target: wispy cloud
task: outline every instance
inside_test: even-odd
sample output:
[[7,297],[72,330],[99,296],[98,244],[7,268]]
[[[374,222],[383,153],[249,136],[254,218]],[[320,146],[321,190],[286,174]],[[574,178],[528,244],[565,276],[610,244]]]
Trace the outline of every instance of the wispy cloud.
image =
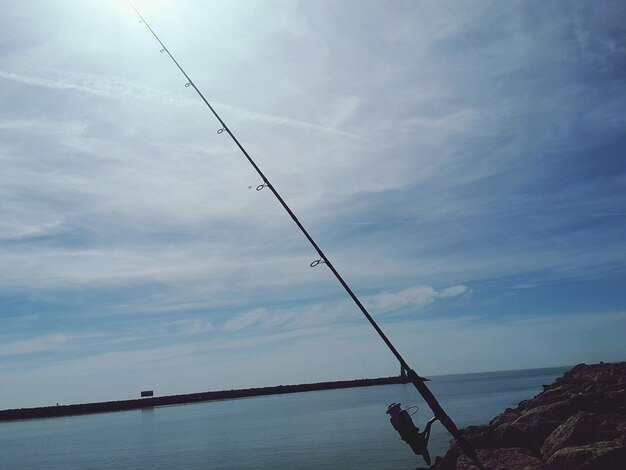
[[350,305],[345,302],[337,301],[329,301],[325,302],[318,302],[313,305],[304,305],[291,308],[263,309],[255,309],[238,314],[227,321],[222,327],[226,332],[236,332],[241,330],[254,331],[282,331],[292,329],[304,329],[329,326],[338,320],[345,320],[350,318]]
[[69,338],[67,335],[59,334],[55,334],[36,338],[16,341],[6,344],[0,344],[0,356],[14,356],[31,354],[35,353],[46,352],[60,349],[68,342]]
[[228,331],[237,331],[246,328],[264,320],[268,317],[267,311],[264,309],[256,309],[239,315],[233,318],[226,322],[223,328]]
[[385,293],[365,298],[365,303],[374,310],[382,313],[405,308],[413,308],[429,304],[438,299],[445,299],[457,297],[467,293],[471,290],[466,286],[460,285],[456,285],[441,290],[437,290],[428,286],[416,286],[407,288],[397,292]]
[[[62,71],[49,69],[47,76],[40,76],[11,72],[4,70],[0,70],[0,79],[18,82],[26,85],[49,88],[56,90],[81,92],[116,99],[136,99],[164,104],[172,106],[186,106],[199,105],[199,100],[185,96],[171,93],[153,88],[144,84],[134,82],[118,77],[105,77],[83,73]],[[334,134],[366,143],[368,140],[362,136],[338,129],[338,124],[345,119],[340,117],[332,127],[301,121],[292,118],[252,112],[238,107],[216,101],[213,106],[217,109],[227,110],[240,118],[251,120],[262,121],[271,125],[288,126],[303,129]]]
[[158,102],[169,105],[186,106],[193,104],[194,100],[186,96],[172,94],[120,78],[99,76],[84,73],[60,71],[48,68],[46,76],[31,75],[23,73],[17,73],[4,70],[0,70],[0,79],[17,82],[28,85],[56,90],[64,90],[81,92],[110,98],[121,99],[131,98]]
[[[223,324],[222,328],[229,332],[233,332],[242,330],[300,328],[328,326],[360,318],[360,313],[347,297],[328,301],[319,300],[311,305],[300,305],[296,307],[269,309],[264,308],[247,311],[236,315]],[[472,291],[466,286],[459,285],[439,290],[427,286],[414,286],[395,292],[386,292],[381,294],[364,297],[363,301],[372,314],[383,314],[393,311],[418,308],[429,304],[438,299],[446,300],[468,294]]]

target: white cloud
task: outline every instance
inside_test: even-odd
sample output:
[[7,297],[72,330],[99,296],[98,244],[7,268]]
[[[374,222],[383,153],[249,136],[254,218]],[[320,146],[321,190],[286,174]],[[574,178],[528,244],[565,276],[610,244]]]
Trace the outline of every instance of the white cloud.
[[[117,77],[106,77],[78,72],[71,72],[49,69],[45,77],[23,74],[0,70],[0,79],[18,82],[28,85],[60,90],[76,91],[120,100],[129,99],[135,99],[172,106],[201,106],[200,98],[175,94]],[[352,113],[350,108],[355,106],[351,100],[332,125],[328,126],[302,121],[287,117],[254,112],[224,103],[216,102],[211,103],[215,109],[229,111],[240,118],[264,122],[268,124],[298,128],[330,133],[364,142],[368,142],[365,138],[359,135],[341,130],[337,127]]]
[[436,291],[432,287],[424,286],[415,286],[393,293],[388,293],[380,294],[368,297],[365,301],[368,306],[375,311],[384,312],[401,308],[412,307],[427,304],[432,302],[438,297]]
[[0,70],[0,79],[13,81],[29,85],[59,90],[66,90],[83,92],[118,99],[124,99],[131,98],[162,102],[171,105],[188,105],[194,103],[190,98],[171,94],[150,88],[144,85],[133,83],[120,78],[98,76],[75,72],[71,73],[48,69],[46,77],[23,74]]
[[441,298],[450,298],[459,296],[469,292],[471,290],[467,286],[461,285],[455,285],[439,291],[437,295]]
[[30,354],[34,353],[51,351],[60,349],[67,343],[70,338],[66,335],[62,334],[54,334],[35,338],[17,341],[2,345],[0,345],[0,356],[13,356]]
[[373,310],[381,313],[399,309],[410,308],[414,308],[431,303],[438,299],[446,299],[459,296],[469,292],[469,287],[461,285],[456,285],[438,291],[430,286],[415,286],[397,292],[380,294],[367,297],[364,302]]
[[255,329],[262,328],[268,331],[298,330],[322,327],[327,327],[338,321],[356,318],[359,313],[348,298],[341,298],[341,300],[326,301],[320,300],[310,305],[302,305],[290,308],[281,308],[273,309],[259,308],[239,314],[224,323],[222,327],[225,331],[234,332],[250,328]]
[[209,332],[215,330],[211,322],[207,320],[199,319],[193,319],[195,320],[190,320],[178,322],[177,326],[181,327],[180,328],[180,334],[185,335],[196,335]]
[[248,327],[258,323],[265,319],[267,317],[267,313],[265,309],[260,308],[236,316],[224,324],[223,328],[228,331],[237,331]]
[[0,239],[16,239],[51,233],[61,226],[64,220],[62,216],[53,212],[44,204],[34,202],[23,202],[18,204],[10,201],[5,201],[0,207],[1,214],[0,219]]

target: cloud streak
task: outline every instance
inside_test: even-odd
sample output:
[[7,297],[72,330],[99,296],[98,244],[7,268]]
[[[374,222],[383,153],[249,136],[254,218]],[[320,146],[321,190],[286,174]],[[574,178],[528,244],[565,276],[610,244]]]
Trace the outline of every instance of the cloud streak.
[[467,286],[458,285],[439,290],[426,286],[418,286],[410,287],[394,293],[385,293],[372,296],[366,298],[365,302],[367,306],[375,311],[383,313],[400,309],[413,308],[417,308],[431,303],[438,299],[447,299],[457,297],[468,293],[470,290]]
[[[105,77],[75,72],[73,73],[50,69],[46,77],[23,74],[0,70],[0,79],[37,87],[41,87],[63,91],[75,91],[120,100],[129,98],[152,102],[157,102],[163,105],[188,107],[199,104],[199,100],[155,89],[146,85],[115,77]],[[215,101],[214,108],[227,110],[239,118],[255,121],[261,121],[270,125],[286,126],[301,129],[328,133],[362,142],[369,142],[365,137],[339,129],[337,125],[329,127],[286,117],[252,112],[238,107]]]
[[16,341],[2,345],[0,343],[0,357],[25,355],[44,352],[59,350],[65,346],[69,339],[68,336],[60,334],[54,334],[32,339]]

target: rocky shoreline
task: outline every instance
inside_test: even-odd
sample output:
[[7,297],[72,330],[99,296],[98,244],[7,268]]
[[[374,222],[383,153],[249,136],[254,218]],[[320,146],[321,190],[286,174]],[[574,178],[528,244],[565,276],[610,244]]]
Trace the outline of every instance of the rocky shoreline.
[[[552,385],[544,385],[544,391],[531,399],[523,401],[514,409],[509,408],[484,426],[470,426],[464,430],[465,435],[475,448],[486,470],[626,470],[626,362],[612,364],[602,363],[593,365],[579,364],[559,378]],[[428,470],[468,470],[478,468],[465,457],[454,442],[443,459],[438,458],[435,464]]]

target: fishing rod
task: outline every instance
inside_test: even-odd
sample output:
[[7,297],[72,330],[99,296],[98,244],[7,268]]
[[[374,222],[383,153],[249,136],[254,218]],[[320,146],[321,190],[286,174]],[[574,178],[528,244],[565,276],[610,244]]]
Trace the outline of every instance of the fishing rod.
[[467,456],[482,470],[484,469],[473,447],[460,431],[452,420],[443,409],[424,381],[409,365],[400,354],[338,271],[333,264],[299,220],[295,214],[260,168],[255,162],[224,121],[162,41],[132,2],[127,0],[132,9],[154,37],[161,47],[160,52],[167,54],[186,79],[185,87],[192,87],[197,94],[222,126],[216,133],[221,134],[226,132],[264,182],[256,187],[257,191],[267,187],[272,193],[318,254],[319,258],[311,263],[311,268],[322,264],[326,265],[399,362],[401,366],[407,372],[407,376],[433,412],[435,416],[454,438]]

